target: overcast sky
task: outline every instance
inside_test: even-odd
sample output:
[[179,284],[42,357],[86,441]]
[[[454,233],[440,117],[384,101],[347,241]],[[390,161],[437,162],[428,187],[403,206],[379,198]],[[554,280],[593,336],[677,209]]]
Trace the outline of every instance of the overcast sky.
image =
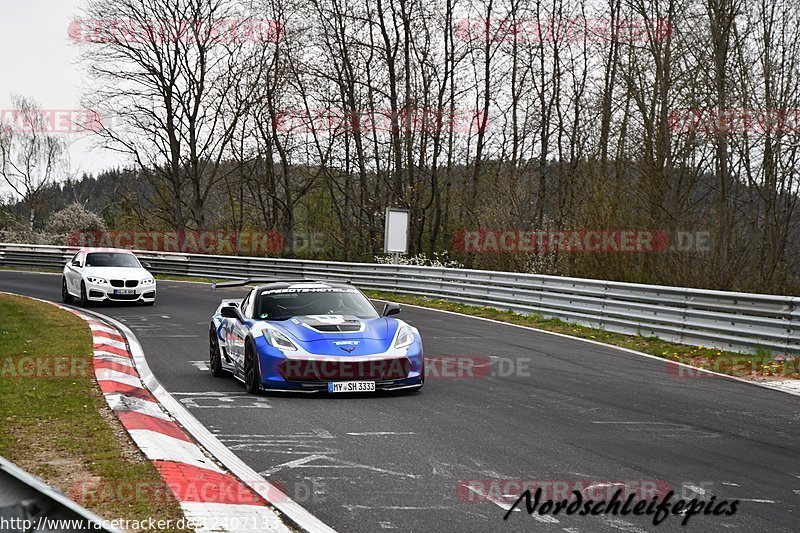
[[[83,0],[0,0],[2,11],[0,18],[0,110],[12,109],[11,99],[12,93],[35,98],[43,109],[81,109],[80,98],[85,82],[77,62],[80,45],[72,44],[66,34],[70,21],[77,17]],[[70,162],[73,175],[88,172],[95,173],[99,170],[118,165],[122,162],[115,154],[93,146],[92,140],[84,133],[63,134],[70,143]]]

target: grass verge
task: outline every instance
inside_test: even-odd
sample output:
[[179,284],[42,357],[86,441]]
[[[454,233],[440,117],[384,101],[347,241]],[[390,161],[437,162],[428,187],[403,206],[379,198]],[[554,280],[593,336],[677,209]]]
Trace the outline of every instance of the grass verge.
[[0,454],[30,473],[36,475],[104,518],[146,521],[151,518],[176,521],[184,516],[154,467],[137,448],[108,406],[95,380],[92,364],[92,336],[84,320],[51,305],[22,297],[0,294],[0,403]]
[[461,313],[568,335],[622,347],[716,372],[754,380],[779,379],[800,379],[800,356],[773,355],[763,349],[755,354],[742,354],[702,346],[694,346],[669,342],[653,337],[628,335],[572,324],[556,318],[547,318],[539,314],[524,315],[489,307],[466,305],[445,300],[409,295],[368,290],[364,293],[372,298]]

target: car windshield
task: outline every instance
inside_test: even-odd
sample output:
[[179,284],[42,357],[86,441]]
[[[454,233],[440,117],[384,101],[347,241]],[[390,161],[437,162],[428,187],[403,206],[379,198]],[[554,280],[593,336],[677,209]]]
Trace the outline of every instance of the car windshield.
[[140,268],[141,266],[135,256],[131,254],[117,253],[88,253],[85,266],[88,267],[115,267],[136,268]]
[[367,298],[355,289],[337,288],[285,288],[285,289],[263,290],[259,296],[256,308],[255,318],[274,320],[283,320],[293,316],[310,315],[346,315],[364,319],[377,318],[378,314]]

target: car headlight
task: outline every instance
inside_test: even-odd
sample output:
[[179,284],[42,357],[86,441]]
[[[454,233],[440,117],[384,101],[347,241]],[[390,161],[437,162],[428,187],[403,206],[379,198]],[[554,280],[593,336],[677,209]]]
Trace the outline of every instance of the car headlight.
[[141,281],[141,285],[150,285],[155,283],[155,280],[152,278],[146,278]]
[[282,351],[297,351],[298,347],[285,335],[276,329],[266,328],[263,331],[264,336],[270,345]]
[[410,345],[414,342],[414,332],[411,327],[406,325],[401,327],[398,333],[395,341],[394,348],[404,348]]
[[105,279],[97,277],[89,276],[88,275],[87,279],[90,283],[97,284],[106,284],[107,282]]

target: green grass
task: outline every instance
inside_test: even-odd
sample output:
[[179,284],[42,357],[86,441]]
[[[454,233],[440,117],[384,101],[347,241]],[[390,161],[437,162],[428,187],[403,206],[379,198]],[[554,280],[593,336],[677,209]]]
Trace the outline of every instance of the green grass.
[[158,490],[158,497],[114,497],[111,488],[164,487],[157,470],[137,449],[109,409],[94,378],[92,363],[92,336],[84,320],[51,305],[16,296],[0,295],[0,398],[0,454],[73,497],[80,493],[82,484],[102,483],[109,490],[97,489],[95,498],[84,492],[83,504],[103,517],[145,520],[150,517],[176,520],[183,515],[176,501],[164,490]]
[[751,379],[800,378],[800,358],[788,358],[774,355],[766,350],[759,350],[754,354],[742,354],[701,346],[694,346],[669,342],[657,338],[638,335],[627,335],[573,324],[554,318],[547,318],[539,314],[524,315],[489,307],[466,305],[440,299],[368,290],[364,293],[372,298],[461,313],[568,335],[600,342],[630,349],[717,372]]

